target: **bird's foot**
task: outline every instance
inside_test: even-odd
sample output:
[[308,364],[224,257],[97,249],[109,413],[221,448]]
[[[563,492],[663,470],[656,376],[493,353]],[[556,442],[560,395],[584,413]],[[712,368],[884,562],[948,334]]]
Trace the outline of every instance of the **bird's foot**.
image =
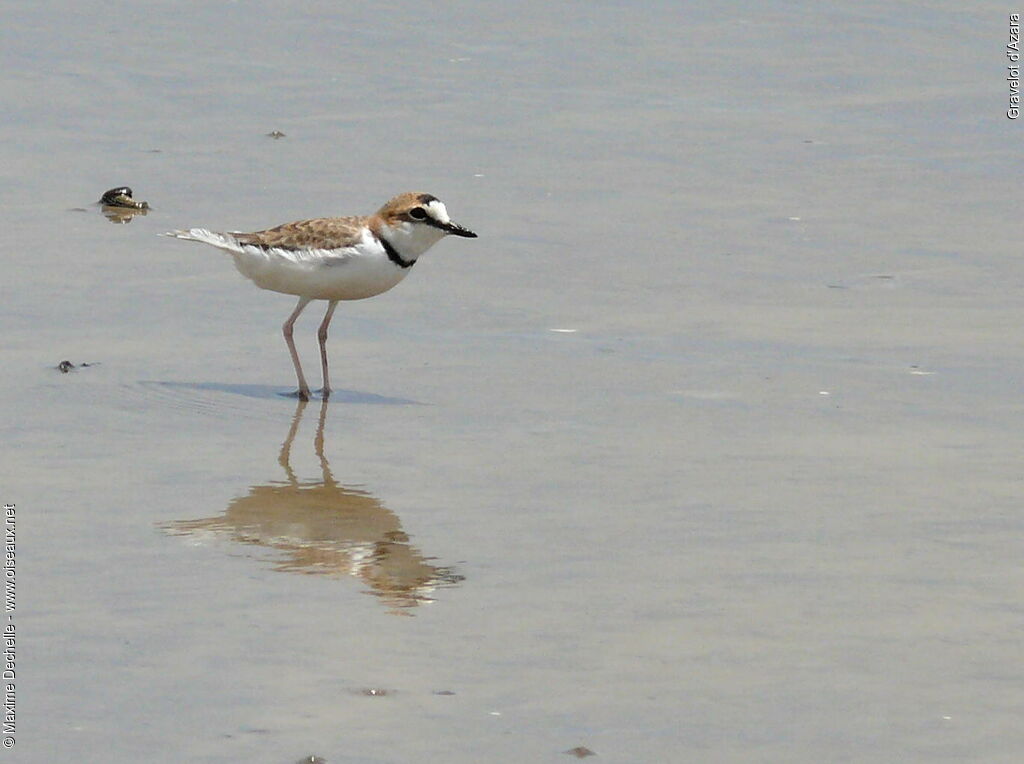
[[327,400],[330,396],[332,391],[329,387],[324,387],[317,391],[320,395],[323,400]]
[[289,393],[281,393],[286,397],[296,398],[301,401],[306,401],[307,403],[310,399],[310,393],[308,389],[301,389],[301,388]]

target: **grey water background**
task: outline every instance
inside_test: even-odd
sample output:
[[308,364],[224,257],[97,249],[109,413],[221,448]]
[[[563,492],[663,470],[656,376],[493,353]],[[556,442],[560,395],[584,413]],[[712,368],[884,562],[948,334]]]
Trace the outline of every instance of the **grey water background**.
[[[404,3],[63,3],[4,4],[0,41],[0,196],[4,217],[0,423],[4,443],[2,500],[17,504],[17,747],[3,754],[15,761],[292,762],[315,753],[330,762],[567,761],[566,750],[585,745],[605,762],[774,761],[1019,761],[1023,753],[1021,494],[1024,265],[1020,261],[1021,125],[1006,119],[1008,7],[992,3]],[[253,289],[216,251],[156,236],[177,227],[251,230],[309,216],[367,213],[405,189],[435,193],[480,239],[442,241],[391,294],[338,307],[330,342],[335,401],[303,407],[282,396],[295,382],[280,331],[293,299]],[[122,183],[153,209],[115,226],[91,202]],[[304,364],[317,377],[314,309],[295,332]],[[62,359],[95,364],[64,375],[53,369]]]

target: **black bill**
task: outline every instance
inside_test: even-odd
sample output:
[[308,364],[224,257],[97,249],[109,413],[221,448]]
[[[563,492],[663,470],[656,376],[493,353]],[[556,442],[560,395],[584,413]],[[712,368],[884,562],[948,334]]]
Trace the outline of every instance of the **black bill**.
[[442,224],[442,228],[450,234],[468,238],[477,238],[478,235],[474,232],[453,222],[450,222],[446,224]]

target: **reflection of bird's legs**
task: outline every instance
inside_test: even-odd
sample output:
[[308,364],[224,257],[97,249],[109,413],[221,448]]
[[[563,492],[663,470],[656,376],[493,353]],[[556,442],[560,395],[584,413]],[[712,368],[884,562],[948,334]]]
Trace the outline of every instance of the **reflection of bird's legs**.
[[316,435],[314,441],[315,452],[320,462],[324,485],[329,486],[335,486],[336,484],[332,474],[326,457],[324,453],[324,432],[326,420],[327,406],[326,396],[321,405]]
[[300,296],[296,307],[283,326],[283,332],[293,363],[296,373],[299,387],[296,393],[299,399],[305,401],[309,399],[310,395],[309,387],[304,377],[293,339],[293,330],[294,324],[300,314],[312,299]]
[[278,462],[285,471],[290,483],[294,486],[297,482],[296,477],[290,465],[290,452],[292,445],[297,433],[303,412],[308,403],[304,400],[299,400],[288,434],[281,448],[279,455]]
[[323,320],[318,330],[318,337],[321,354],[323,387],[322,388],[322,395],[325,400],[329,397],[331,391],[329,380],[326,342],[328,334],[328,328],[338,301],[330,301]]

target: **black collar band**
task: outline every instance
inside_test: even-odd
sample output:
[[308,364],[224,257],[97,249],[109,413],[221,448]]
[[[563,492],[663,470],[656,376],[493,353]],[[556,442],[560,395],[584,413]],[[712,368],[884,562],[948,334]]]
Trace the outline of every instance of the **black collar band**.
[[383,236],[379,236],[378,238],[382,245],[390,261],[391,261],[401,268],[406,269],[412,267],[416,261],[415,259],[409,260],[404,259],[393,245],[388,242]]

